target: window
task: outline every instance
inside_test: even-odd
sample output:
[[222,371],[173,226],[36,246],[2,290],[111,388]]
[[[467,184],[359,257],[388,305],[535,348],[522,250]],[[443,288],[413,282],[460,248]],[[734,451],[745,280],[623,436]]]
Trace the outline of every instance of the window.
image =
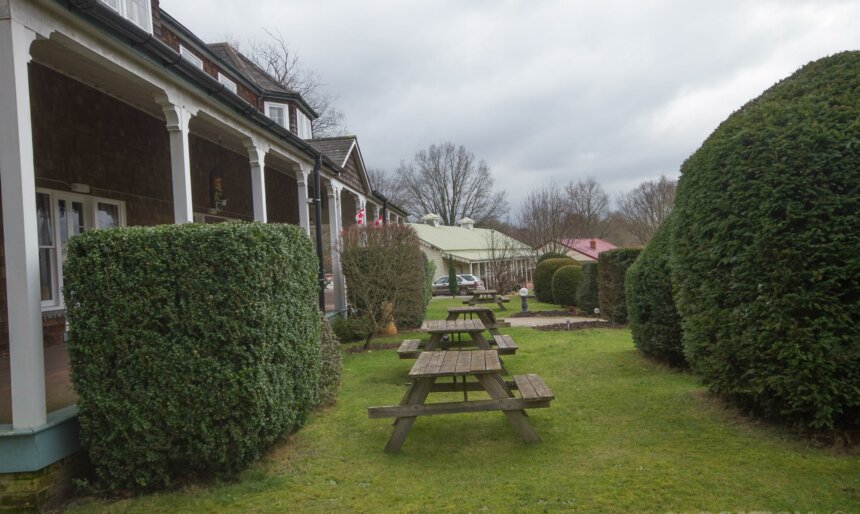
[[181,57],[187,60],[200,69],[203,69],[203,61],[193,53],[184,46],[180,45],[180,53]]
[[288,130],[290,129],[289,122],[289,110],[288,106],[289,105],[265,102],[266,115],[276,123]]
[[43,308],[62,308],[63,302],[61,291],[63,283],[62,269],[67,253],[67,242],[73,236],[92,228],[108,228],[124,226],[124,203],[112,200],[92,197],[63,192],[39,189],[36,194],[37,217],[39,248],[41,299]]
[[237,91],[237,86],[235,82],[230,79],[219,72],[218,75],[218,81],[223,84],[224,84],[226,88],[235,94]]
[[101,0],[101,2],[114,10],[121,16],[127,19],[142,29],[148,32],[152,33],[151,12],[150,0]]
[[312,126],[311,121],[304,113],[297,109],[297,114],[298,136],[304,139],[310,139],[313,137],[312,132]]

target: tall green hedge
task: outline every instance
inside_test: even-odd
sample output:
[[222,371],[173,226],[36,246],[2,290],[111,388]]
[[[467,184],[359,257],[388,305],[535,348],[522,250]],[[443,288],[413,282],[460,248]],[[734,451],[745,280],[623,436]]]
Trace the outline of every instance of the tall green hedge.
[[672,287],[670,262],[671,258],[671,216],[658,229],[643,251],[626,272],[625,284],[630,326],[634,342],[637,348],[644,353],[678,367],[686,366],[683,350],[681,320],[674,303]]
[[537,258],[536,264],[539,264],[544,261],[548,259],[561,258],[568,258],[567,254],[560,252],[546,252]]
[[576,293],[579,285],[581,274],[581,266],[578,264],[571,264],[560,267],[553,275],[552,282],[553,303],[563,306],[576,306]]
[[65,268],[65,293],[72,381],[77,392],[82,444],[88,452],[103,487],[149,489],[169,486],[185,479],[229,476],[244,468],[277,439],[300,428],[317,400],[320,360],[320,324],[317,303],[316,260],[309,238],[297,226],[240,223],[212,225],[190,224],[89,231],[70,240]]
[[580,280],[576,295],[576,306],[582,312],[589,314],[593,313],[594,309],[598,307],[598,296],[597,273],[598,269],[597,262],[585,262],[581,264],[581,273]]
[[620,248],[601,252],[598,257],[598,301],[601,317],[615,323],[626,323],[628,319],[624,281],[626,271],[642,251],[637,248]]
[[815,428],[860,425],[860,206],[860,54],[852,50],[809,63],[728,117],[683,165],[674,208],[673,265],[678,307],[683,319],[685,351],[692,368],[701,374],[711,389],[765,414]]
[[[415,291],[413,301],[407,301],[398,303],[393,314],[397,328],[409,328],[420,327],[424,319],[427,307],[432,296],[432,283],[434,279],[435,269],[435,264],[429,260],[424,252],[420,252],[422,260],[422,266],[418,268],[418,272],[421,276],[421,287]],[[411,269],[410,272],[415,273]]]
[[542,261],[536,266],[533,277],[533,284],[537,300],[546,303],[553,303],[552,282],[552,278],[555,272],[561,267],[567,265],[575,264],[575,261],[567,256],[562,258],[553,258]]

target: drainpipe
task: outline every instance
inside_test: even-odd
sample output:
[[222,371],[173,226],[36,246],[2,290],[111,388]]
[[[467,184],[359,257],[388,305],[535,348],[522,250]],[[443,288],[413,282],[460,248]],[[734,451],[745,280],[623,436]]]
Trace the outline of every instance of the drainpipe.
[[387,217],[387,199],[383,199],[383,204],[381,213],[383,226],[388,224]]
[[324,261],[322,235],[322,212],[321,201],[320,178],[320,171],[322,163],[322,159],[320,155],[316,155],[313,171],[314,195],[313,201],[315,210],[315,222],[316,247],[318,259],[318,275],[319,297],[318,299],[320,311],[325,313],[325,287],[326,283],[324,271]]

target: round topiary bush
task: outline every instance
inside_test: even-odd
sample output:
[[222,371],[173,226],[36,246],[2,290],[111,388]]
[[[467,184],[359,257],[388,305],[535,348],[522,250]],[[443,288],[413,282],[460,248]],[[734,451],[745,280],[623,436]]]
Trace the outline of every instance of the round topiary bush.
[[544,261],[548,259],[557,258],[569,258],[565,253],[559,252],[546,252],[538,257],[536,264],[539,264]]
[[628,307],[629,323],[635,346],[644,353],[678,367],[686,367],[686,361],[684,357],[680,315],[677,311],[672,294],[670,259],[671,216],[658,229],[648,244],[633,264],[627,270],[625,279],[626,297]]
[[597,262],[585,262],[581,264],[581,273],[580,282],[577,290],[576,303],[577,308],[583,313],[590,314],[598,307]]
[[190,479],[233,476],[278,439],[300,428],[317,402],[320,362],[320,322],[317,304],[316,259],[310,240],[299,226],[254,223],[227,223],[214,225],[190,224],[88,231],[69,240],[64,284],[71,375],[77,395],[82,444],[90,456],[102,487],[140,489],[165,487]]
[[860,426],[860,205],[860,52],[844,52],[808,64],[777,84],[727,118],[682,166],[673,217],[673,280],[677,290],[677,304],[683,320],[685,352],[690,363],[713,390],[764,413],[813,427]]
[[581,266],[578,264],[571,264],[560,267],[553,275],[552,282],[553,303],[563,306],[576,306],[576,294],[580,279],[581,273]]
[[635,248],[619,248],[601,252],[598,257],[598,300],[600,311],[600,317],[615,323],[626,323],[628,319],[624,281],[626,272],[640,254],[641,249]]
[[552,284],[552,278],[554,274],[560,267],[568,265],[575,264],[574,260],[568,257],[562,258],[553,258],[542,261],[536,266],[533,277],[533,284],[537,301],[548,303],[553,303]]

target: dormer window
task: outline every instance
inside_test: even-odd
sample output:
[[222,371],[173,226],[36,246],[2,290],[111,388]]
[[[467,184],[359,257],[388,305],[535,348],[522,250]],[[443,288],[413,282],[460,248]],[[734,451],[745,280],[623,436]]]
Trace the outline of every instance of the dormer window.
[[311,120],[301,111],[297,109],[297,120],[298,136],[303,139],[312,139],[313,136],[312,131],[312,127]]
[[266,115],[276,123],[281,126],[289,130],[289,109],[288,105],[284,104],[265,102],[265,107]]
[[184,46],[180,45],[180,53],[181,57],[191,63],[195,66],[202,70],[203,68],[203,61],[193,53]]
[[235,82],[230,79],[219,72],[218,75],[218,81],[225,86],[225,88],[229,90],[235,94],[237,93],[237,86]]
[[148,32],[152,33],[151,7],[150,0],[99,0],[104,4],[111,8],[124,18],[130,21],[142,29]]

